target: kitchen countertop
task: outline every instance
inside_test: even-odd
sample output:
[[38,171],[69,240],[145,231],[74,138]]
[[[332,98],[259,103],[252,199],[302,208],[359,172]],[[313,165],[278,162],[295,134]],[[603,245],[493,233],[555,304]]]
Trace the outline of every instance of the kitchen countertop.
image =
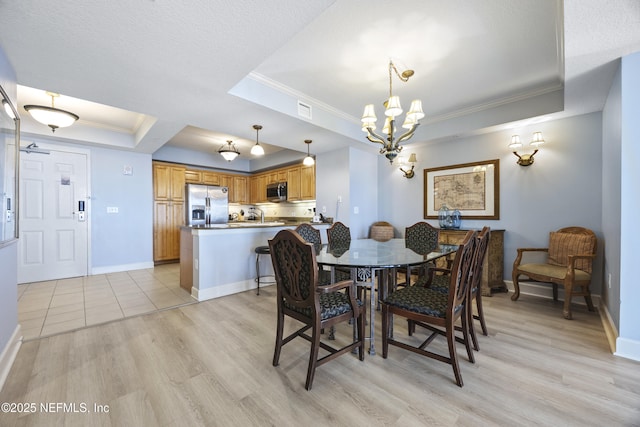
[[192,229],[223,229],[246,228],[256,228],[279,227],[295,227],[300,224],[307,223],[315,226],[326,225],[332,225],[328,223],[315,223],[303,220],[298,222],[288,221],[265,221],[263,224],[259,221],[232,221],[227,223],[219,224],[184,226],[184,227]]

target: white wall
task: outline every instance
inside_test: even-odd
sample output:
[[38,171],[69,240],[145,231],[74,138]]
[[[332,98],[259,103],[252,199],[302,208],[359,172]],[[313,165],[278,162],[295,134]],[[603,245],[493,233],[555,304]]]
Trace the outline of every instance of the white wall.
[[[403,233],[405,227],[423,219],[424,185],[423,181],[424,169],[494,159],[499,159],[500,185],[500,220],[462,220],[462,228],[480,228],[485,224],[494,229],[505,229],[504,276],[509,281],[517,247],[547,247],[548,233],[565,226],[578,225],[592,229],[600,239],[602,219],[601,113],[594,113],[571,118],[546,122],[533,126],[519,127],[511,130],[431,144],[413,143],[405,146],[403,154],[417,153],[416,177],[410,181],[404,178],[396,165],[391,165],[381,156],[379,163],[379,217],[390,222]],[[520,134],[524,141],[529,141],[534,131],[541,131],[547,142],[535,156],[535,163],[527,168],[516,164],[516,158],[507,147],[511,134]],[[595,265],[592,291],[597,294],[601,292],[602,274],[602,252],[601,247]],[[437,220],[427,220],[433,225],[437,225]]]

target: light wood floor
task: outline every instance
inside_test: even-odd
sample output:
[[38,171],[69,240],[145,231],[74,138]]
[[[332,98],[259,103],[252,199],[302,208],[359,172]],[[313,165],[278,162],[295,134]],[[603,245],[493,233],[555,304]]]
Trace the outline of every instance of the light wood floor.
[[[312,391],[304,391],[309,344],[299,338],[284,347],[279,368],[271,366],[275,329],[275,287],[261,289],[261,296],[248,292],[27,342],[23,345],[0,396],[0,402],[37,404],[35,414],[0,413],[0,426],[268,426],[363,426],[380,425],[403,426],[447,425],[466,426],[640,426],[640,363],[610,355],[599,316],[576,305],[573,321],[563,320],[560,303],[525,296],[513,303],[505,293],[484,299],[490,336],[480,336],[480,350],[473,365],[467,361],[463,347],[459,347],[464,388],[456,387],[450,366],[391,346],[388,359],[382,359],[380,337],[376,341],[380,353],[361,362],[353,355],[345,355],[317,369]],[[75,404],[79,412],[85,404],[89,413],[45,413],[39,405],[45,403]],[[396,319],[395,336],[406,336],[406,324]],[[346,325],[335,332],[339,340],[350,335],[351,329]],[[94,404],[100,405],[109,412],[94,413]]]

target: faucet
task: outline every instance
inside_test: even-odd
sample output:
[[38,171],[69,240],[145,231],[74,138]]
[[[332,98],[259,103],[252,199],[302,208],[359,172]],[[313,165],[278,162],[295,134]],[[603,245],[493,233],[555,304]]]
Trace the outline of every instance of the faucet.
[[261,218],[261,223],[264,223],[265,221],[265,215],[263,210],[259,208],[254,207],[252,208],[254,211],[256,210],[260,212]]

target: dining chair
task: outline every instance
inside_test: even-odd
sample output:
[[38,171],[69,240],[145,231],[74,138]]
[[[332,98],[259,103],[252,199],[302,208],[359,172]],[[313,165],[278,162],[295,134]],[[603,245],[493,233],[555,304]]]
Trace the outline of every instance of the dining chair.
[[[330,250],[336,254],[343,250],[348,250],[351,239],[350,228],[341,222],[335,222],[332,226],[327,229],[328,246]],[[354,279],[357,285],[372,280],[371,274],[371,270],[367,268],[357,268],[355,271],[355,277]],[[342,268],[335,268],[336,275],[338,271],[351,274],[350,269]]]
[[[459,319],[462,324],[461,330],[462,336],[461,340],[465,346],[469,361],[475,363],[474,355],[470,343],[468,320],[464,307],[469,295],[470,275],[475,249],[477,232],[469,230],[455,254],[449,276],[449,285],[448,294],[423,286],[408,286],[396,290],[388,295],[382,302],[382,334],[383,358],[388,358],[388,345],[394,345],[407,350],[452,365],[457,386],[463,387],[463,383],[457,356],[455,328],[456,323]],[[398,340],[391,333],[393,315],[401,316],[412,321],[412,326],[419,326],[430,331],[429,336],[419,345],[412,344],[407,340]],[[446,337],[448,348],[448,356],[440,353],[427,350],[426,348],[439,334]],[[415,331],[410,328],[409,335],[413,335]]]
[[[407,247],[420,254],[425,255],[437,249],[439,242],[439,229],[436,228],[425,222],[418,222],[410,226],[405,228],[405,243]],[[411,280],[412,268],[407,268],[399,269],[399,273],[405,273],[406,281],[403,283],[399,283],[399,285],[411,285]],[[434,262],[419,266],[418,277],[426,276],[428,269],[435,266]]]
[[[467,317],[467,322],[474,349],[479,352],[479,346],[475,330],[474,319],[480,322],[483,335],[488,335],[482,304],[482,296],[481,287],[484,262],[487,253],[490,237],[490,228],[486,225],[476,237],[475,254],[474,252],[473,263],[470,271],[471,277],[471,284],[469,288],[469,297],[468,302],[465,306]],[[417,284],[428,287],[446,294],[449,290],[448,269],[436,269],[430,271],[428,277],[419,279]],[[473,311],[473,302],[475,301],[477,315]],[[435,271],[443,273],[435,276]],[[409,328],[412,328],[411,321],[409,321]],[[460,330],[460,326],[456,326],[456,330]]]
[[[273,366],[278,366],[282,347],[297,337],[301,337],[311,342],[311,346],[305,388],[311,390],[316,368],[342,355],[358,348],[359,359],[364,361],[364,312],[361,308],[361,302],[356,299],[355,283],[351,280],[342,281],[320,286],[318,279],[318,269],[314,245],[306,242],[294,230],[281,230],[269,243],[276,283],[277,324]],[[348,321],[355,318],[353,341],[340,348],[335,348],[321,341],[321,329]],[[285,315],[300,322],[304,325],[284,338]],[[320,349],[326,350],[329,354],[319,357]],[[310,329],[311,335],[305,333]]]

